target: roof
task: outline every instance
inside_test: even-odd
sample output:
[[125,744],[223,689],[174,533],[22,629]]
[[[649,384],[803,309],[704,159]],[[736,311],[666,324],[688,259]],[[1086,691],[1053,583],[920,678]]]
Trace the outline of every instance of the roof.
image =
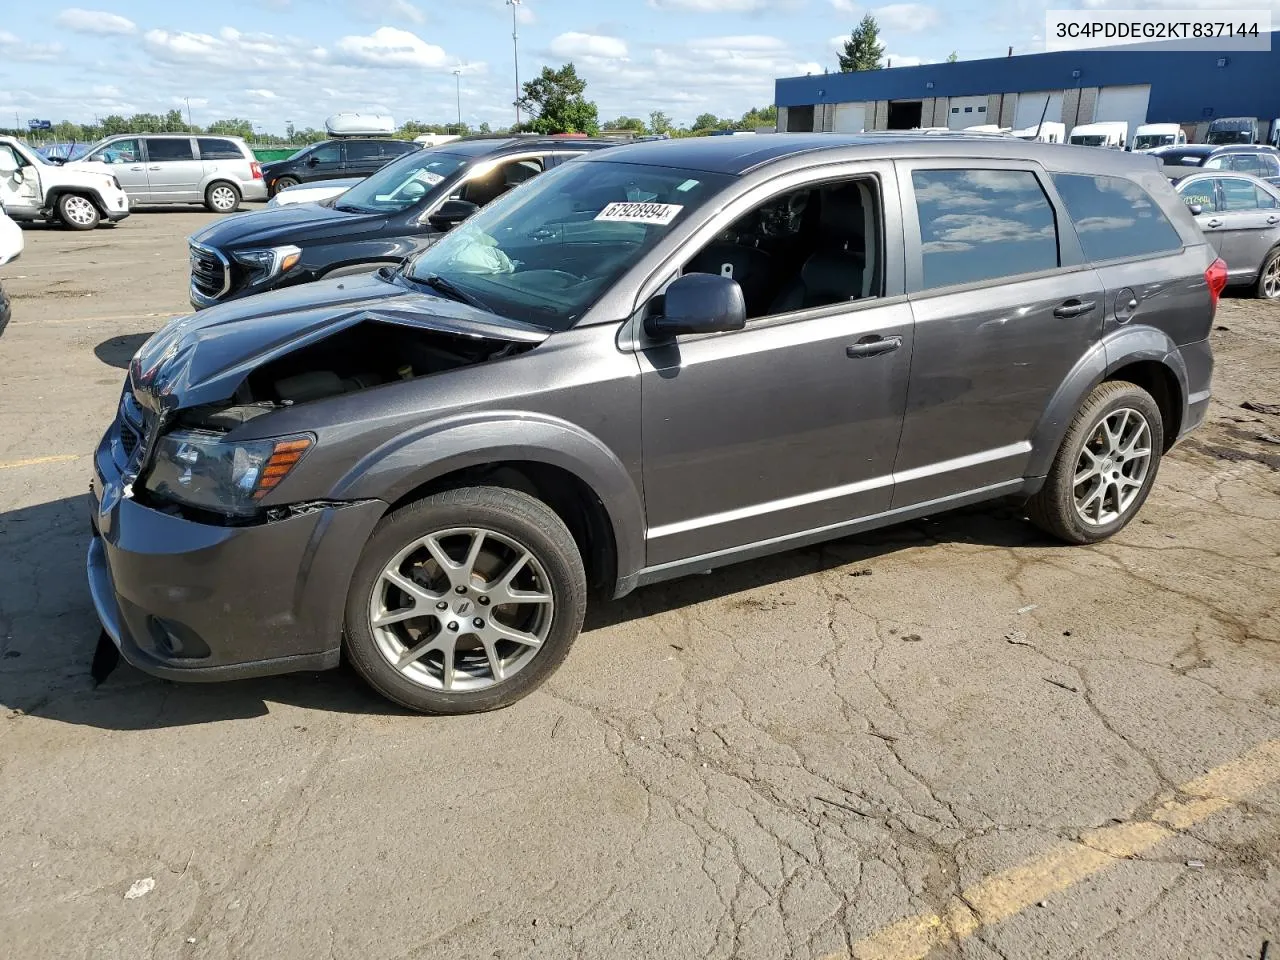
[[597,138],[579,138],[548,136],[497,136],[468,137],[447,142],[431,148],[437,152],[470,157],[487,156],[508,151],[523,151],[531,148],[540,149],[563,148],[592,150],[615,146],[619,141]]
[[852,135],[829,133],[822,134],[784,133],[753,137],[701,137],[639,143],[614,147],[578,162],[633,163],[739,176],[759,167],[809,155],[822,155],[823,161],[884,159],[918,156],[1011,159],[1035,159],[1051,169],[1123,170],[1150,169],[1153,162],[1145,155],[1025,141],[1009,136],[956,133],[952,135],[903,131]]

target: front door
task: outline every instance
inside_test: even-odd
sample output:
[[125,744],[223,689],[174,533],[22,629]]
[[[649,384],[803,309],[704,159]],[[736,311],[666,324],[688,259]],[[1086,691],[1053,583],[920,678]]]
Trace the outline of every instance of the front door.
[[310,152],[298,168],[299,179],[306,182],[340,178],[347,176],[343,164],[343,145],[337,141],[331,141],[319,145]]
[[1267,191],[1251,181],[1240,178],[1224,176],[1217,179],[1220,201],[1216,232],[1220,239],[1220,254],[1227,264],[1229,273],[1233,278],[1253,276],[1275,241],[1276,226],[1280,224],[1280,210],[1274,197]]
[[98,161],[109,165],[111,174],[116,178],[132,203],[147,202],[151,200],[149,181],[140,140],[135,138],[127,138],[113,141],[85,156],[84,161]]
[[643,476],[647,518],[647,564],[655,566],[827,528],[888,510],[892,493],[892,466],[901,429],[912,350],[912,317],[902,292],[898,198],[890,164],[851,164],[840,178],[796,173],[738,199],[691,241],[682,272],[718,273],[735,279],[743,291],[749,322],[744,330],[646,345],[639,353],[642,375]]
[[204,166],[197,156],[192,138],[183,137],[149,137],[144,139],[151,201],[157,203],[172,202],[179,203],[201,201],[200,188]]
[[0,144],[0,203],[9,214],[19,219],[32,219],[41,207],[42,194],[37,166],[29,163],[10,144]]
[[1101,336],[1104,294],[1099,276],[1083,262],[1073,231],[1064,229],[1060,249],[1058,225],[1070,222],[1045,173],[1030,163],[900,163],[908,255],[907,276],[916,325],[916,339],[901,446],[895,466],[894,508],[959,496],[1019,480],[1029,458],[1032,433],[1067,373]]

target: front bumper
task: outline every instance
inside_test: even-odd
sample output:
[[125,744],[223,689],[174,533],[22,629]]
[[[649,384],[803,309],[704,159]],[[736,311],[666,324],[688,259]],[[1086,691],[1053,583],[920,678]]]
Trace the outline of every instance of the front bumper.
[[114,425],[98,448],[90,494],[92,536],[86,561],[90,591],[101,623],[128,662],[149,674],[177,681],[218,681],[334,667],[338,662],[346,596],[360,549],[386,506],[377,501],[317,506],[280,519],[237,528],[206,524],[147,507],[122,494],[121,474],[112,453]]

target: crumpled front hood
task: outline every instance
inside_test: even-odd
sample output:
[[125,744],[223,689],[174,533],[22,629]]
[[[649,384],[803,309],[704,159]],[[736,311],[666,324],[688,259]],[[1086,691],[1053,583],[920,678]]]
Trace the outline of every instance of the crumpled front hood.
[[140,404],[157,413],[229,400],[248,374],[261,365],[360,322],[382,322],[486,340],[541,344],[551,332],[425,293],[403,281],[387,281],[372,275],[311,283],[222,304],[173,321],[153,335],[133,357],[129,370],[130,385]]
[[346,239],[383,231],[387,223],[386,217],[379,214],[358,214],[314,206],[286,205],[247,212],[219,219],[191,236],[195,242],[226,251],[282,244],[304,244],[341,238]]

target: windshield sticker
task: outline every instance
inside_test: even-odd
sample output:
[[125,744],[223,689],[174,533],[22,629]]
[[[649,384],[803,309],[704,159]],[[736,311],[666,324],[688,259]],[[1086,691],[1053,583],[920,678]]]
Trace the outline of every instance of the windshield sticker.
[[434,186],[444,181],[444,177],[428,170],[420,170],[414,178],[431,186]]
[[670,224],[682,210],[684,206],[658,203],[614,202],[607,205],[594,219],[600,221],[625,222],[664,226]]
[[695,179],[688,179],[679,185],[676,189],[679,192],[688,192],[699,185],[700,181]]

